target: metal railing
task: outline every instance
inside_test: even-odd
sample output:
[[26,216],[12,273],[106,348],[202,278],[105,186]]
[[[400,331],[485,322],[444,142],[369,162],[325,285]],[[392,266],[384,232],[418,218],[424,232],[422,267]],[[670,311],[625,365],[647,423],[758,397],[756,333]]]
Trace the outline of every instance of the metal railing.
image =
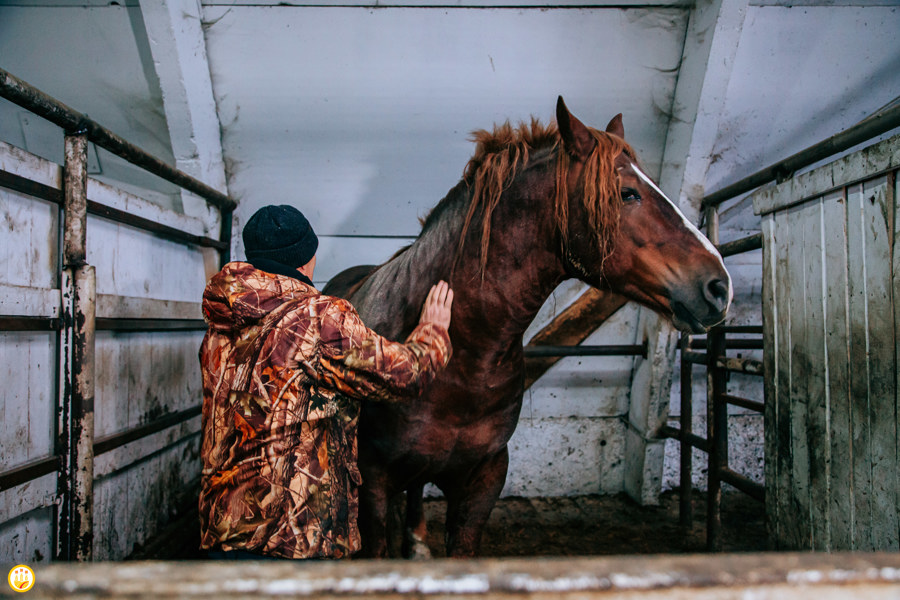
[[[88,214],[125,225],[180,244],[217,250],[222,265],[230,259],[232,213],[237,203],[224,194],[138,148],[92,120],[0,68],[0,96],[63,128],[65,136],[65,159],[62,189],[57,189],[0,169],[0,187],[57,205],[64,227],[58,242],[63,260],[59,274],[62,303],[59,317],[0,315],[0,331],[58,331],[61,357],[58,377],[57,444],[54,455],[37,459],[0,473],[0,492],[58,471],[55,558],[63,560],[89,560],[92,546],[93,464],[94,457],[196,417],[201,412],[199,405],[161,416],[149,423],[94,440],[93,427],[94,361],[94,333],[99,330],[130,332],[205,330],[203,319],[96,318],[96,288],[94,267],[86,264],[86,219]],[[219,239],[197,235],[87,199],[87,154],[89,141],[141,168],[199,196],[220,212]]]

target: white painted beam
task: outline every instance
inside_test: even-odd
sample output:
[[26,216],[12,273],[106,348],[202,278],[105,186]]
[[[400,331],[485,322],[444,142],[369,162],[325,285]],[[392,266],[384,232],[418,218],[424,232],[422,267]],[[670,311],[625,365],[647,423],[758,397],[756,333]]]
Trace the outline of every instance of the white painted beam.
[[699,0],[690,16],[662,163],[660,186],[677,203],[688,218],[696,222],[701,201],[706,192],[705,185],[706,173],[714,157],[714,147],[741,32],[748,2],[744,0]]
[[[714,146],[748,0],[699,0],[690,14],[660,174],[660,186],[679,206],[690,220],[697,223],[700,205],[705,192],[705,177],[713,156]],[[641,309],[641,330],[653,350],[648,361],[639,362],[633,373],[629,414],[629,430],[626,444],[625,491],[641,504],[655,504],[661,489],[665,442],[653,439],[667,415],[678,332],[647,309]]]
[[[196,177],[219,191],[227,193],[219,120],[214,99],[202,24],[200,0],[141,0],[140,4],[156,71],[159,78],[176,167]],[[207,219],[214,219],[214,213],[204,201],[186,192],[181,192],[185,213]]]

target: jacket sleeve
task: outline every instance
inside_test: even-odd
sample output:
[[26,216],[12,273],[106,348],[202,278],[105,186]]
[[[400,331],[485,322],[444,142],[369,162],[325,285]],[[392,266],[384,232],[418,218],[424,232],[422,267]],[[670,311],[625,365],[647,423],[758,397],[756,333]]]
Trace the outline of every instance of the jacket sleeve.
[[448,331],[431,323],[417,326],[403,343],[395,342],[381,336],[364,325],[356,310],[344,299],[335,299],[322,314],[320,336],[321,350],[319,370],[320,381],[340,392],[354,398],[390,401],[403,397],[414,397],[435,378],[438,373],[450,360],[452,350]]

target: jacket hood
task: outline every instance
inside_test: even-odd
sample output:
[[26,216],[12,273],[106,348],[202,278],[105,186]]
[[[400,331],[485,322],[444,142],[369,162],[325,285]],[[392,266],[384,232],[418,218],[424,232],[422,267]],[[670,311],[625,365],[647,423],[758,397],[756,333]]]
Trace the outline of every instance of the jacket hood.
[[202,307],[205,320],[214,329],[225,331],[241,330],[253,325],[286,301],[318,293],[313,287],[296,279],[259,270],[245,262],[231,262],[210,279],[203,294]]

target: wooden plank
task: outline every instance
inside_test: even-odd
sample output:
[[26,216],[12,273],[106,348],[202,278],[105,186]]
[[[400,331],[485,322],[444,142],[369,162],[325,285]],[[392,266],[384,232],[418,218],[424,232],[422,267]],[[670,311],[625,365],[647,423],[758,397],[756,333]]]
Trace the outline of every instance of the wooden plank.
[[102,563],[84,564],[55,563],[42,568],[37,573],[38,584],[26,596],[37,600],[64,598],[270,598],[314,598],[322,600],[378,597],[386,600],[456,598],[487,600],[516,599],[699,600],[739,598],[777,598],[781,600],[859,598],[874,600],[895,598],[900,580],[900,555],[888,553],[870,555],[806,553],[782,554],[748,554],[603,557],[527,558],[469,560],[389,561],[280,561],[241,565],[220,561],[135,562],[128,565]]
[[887,204],[887,178],[882,176],[865,182],[862,186],[863,222],[865,239],[866,311],[869,357],[868,385],[869,401],[868,423],[870,428],[868,457],[870,462],[872,487],[871,491],[872,527],[870,534],[872,548],[881,551],[898,551],[897,495],[894,483],[898,466],[896,445],[897,425],[895,398],[895,347],[891,281],[891,256],[893,232],[893,207]]
[[6,285],[0,282],[0,315],[13,316],[28,316],[58,318],[60,305],[60,289],[39,288],[13,285]]
[[754,211],[759,215],[786,208],[806,199],[815,197],[843,187],[850,186],[879,174],[896,169],[900,164],[900,151],[900,135],[896,135],[808,172],[796,176],[774,187],[766,187],[753,194]]
[[[888,192],[890,196],[887,200],[888,205],[893,206],[893,226],[894,230],[892,256],[892,288],[894,312],[895,357],[900,360],[900,309],[900,250],[897,246],[900,235],[900,220],[897,203],[900,199],[900,170],[889,173]],[[895,513],[898,519],[898,538],[900,538],[900,468],[895,468],[893,478],[895,489]],[[900,384],[895,390],[894,400],[895,422],[900,421]],[[897,427],[897,435],[895,442],[896,459],[900,464],[900,427]],[[894,150],[900,164],[900,143]]]
[[780,489],[779,483],[778,406],[783,401],[780,386],[780,365],[777,360],[782,344],[781,315],[778,300],[781,294],[776,259],[779,251],[775,234],[776,228],[776,214],[767,214],[761,218],[761,231],[763,238],[762,281],[762,315],[764,344],[767,349],[763,356],[764,370],[770,375],[764,378],[765,407],[764,412],[764,430],[766,498],[767,526],[769,539],[779,546],[781,538],[780,531],[781,514],[779,501]]
[[827,446],[820,449],[830,455],[830,517],[829,522],[830,550],[852,550],[853,496],[853,476],[849,452],[851,431],[850,420],[850,385],[848,345],[847,218],[845,195],[843,189],[826,196],[823,201],[824,250],[825,254],[824,318],[827,323],[825,341],[825,369],[827,385],[825,389]]
[[864,206],[865,199],[860,184],[847,189],[848,277],[849,320],[848,339],[850,362],[850,443],[845,452],[851,463],[853,475],[853,526],[851,530],[852,549],[862,551],[872,550],[872,487],[870,457],[871,445],[870,441],[869,368],[868,354],[870,349],[866,316],[867,307],[865,245],[867,237],[865,233]]
[[811,299],[808,295],[805,264],[807,251],[806,241],[804,237],[805,223],[809,219],[810,205],[806,204],[783,212],[792,234],[788,242],[789,249],[788,266],[792,283],[789,298],[791,347],[790,378],[790,436],[793,460],[791,466],[791,485],[790,489],[792,516],[793,542],[799,548],[811,548],[809,472],[810,449],[808,444],[807,423],[809,400],[808,384],[811,371],[814,367],[810,363],[808,353],[808,325],[807,308]]
[[[576,345],[582,342],[628,301],[623,297],[612,293],[590,288],[577,300],[558,315],[546,326],[531,338],[530,345]],[[525,389],[527,389],[561,358],[559,357],[526,358],[526,374]]]
[[774,483],[777,489],[779,520],[779,548],[797,547],[799,534],[793,525],[792,516],[795,512],[791,502],[793,453],[791,433],[792,422],[791,417],[791,367],[792,327],[791,297],[792,289],[796,286],[790,269],[791,247],[789,243],[792,233],[789,218],[784,214],[778,214],[775,221],[776,225],[775,235],[777,240],[776,271],[779,294],[777,298],[779,321],[777,325],[781,333],[782,342],[779,346],[777,358],[778,367],[777,376],[781,395],[777,408],[777,455],[777,478]]
[[806,306],[805,325],[806,340],[805,359],[808,373],[806,384],[807,398],[806,431],[809,462],[808,470],[810,548],[819,551],[828,551],[830,543],[828,528],[830,514],[829,491],[829,470],[830,448],[828,442],[826,397],[825,390],[825,336],[827,327],[824,318],[824,297],[823,200],[818,199],[804,206],[803,232]]

